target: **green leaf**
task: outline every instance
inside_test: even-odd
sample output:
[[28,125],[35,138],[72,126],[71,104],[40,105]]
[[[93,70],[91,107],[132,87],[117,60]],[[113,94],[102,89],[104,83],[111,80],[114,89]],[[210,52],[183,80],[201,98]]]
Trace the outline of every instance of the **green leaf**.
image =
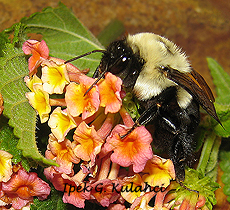
[[[210,209],[212,209],[212,206],[216,204],[216,200],[214,191],[218,189],[220,187],[219,184],[213,181],[212,181],[210,177],[204,176],[204,174],[196,170],[189,168],[185,171],[185,180],[183,183],[184,185],[190,189],[198,191],[199,193],[205,197],[206,201],[205,205]],[[181,186],[179,186],[177,190],[177,197],[176,199],[180,200],[180,197],[183,197],[192,193],[194,193],[193,191],[189,191],[183,187]]]
[[227,72],[226,73],[223,69],[215,60],[211,58],[207,58],[208,66],[211,72],[212,78],[213,76],[213,81],[216,87],[217,96],[216,101],[217,103],[225,105],[230,105],[230,77]]
[[230,201],[230,151],[221,151],[220,154],[220,164],[219,164],[222,171],[224,172],[221,178],[222,182],[224,183],[224,187],[223,190],[224,194],[228,196],[228,201]]
[[45,165],[56,165],[56,163],[43,157],[39,152],[37,147],[35,138],[36,118],[36,114],[34,109],[30,106],[26,97],[25,98],[25,93],[29,91],[24,82],[23,79],[28,73],[28,65],[26,61],[25,56],[22,50],[14,47],[12,44],[8,43],[5,45],[4,56],[0,58],[0,91],[3,97],[4,101],[4,110],[3,114],[9,118],[9,125],[14,128],[14,133],[19,139],[18,143],[17,148],[21,150],[24,157],[31,158],[35,161]]
[[124,26],[122,22],[116,19],[114,21],[113,19],[97,37],[101,44],[102,42],[103,46],[107,46],[118,37],[123,34],[125,30]]
[[230,136],[230,105],[224,105],[217,103],[215,105],[218,115],[223,126],[223,127],[219,124],[217,124],[214,128],[215,133],[219,136],[224,137],[226,138]]
[[58,191],[53,188],[55,187],[51,187],[51,192],[49,198],[46,200],[44,200],[42,201],[36,198],[37,199],[34,199],[33,203],[30,208],[32,209],[30,210],[42,210],[46,209],[47,210],[51,210],[56,209],[54,210],[59,210],[68,209],[65,207],[69,206],[67,204],[63,203],[62,199],[62,195],[63,193]]
[[[97,49],[103,49],[103,47],[98,41],[91,33],[88,29],[86,29],[83,25],[74,15],[67,7],[60,3],[57,8],[45,8],[42,12],[33,14],[31,17],[22,19],[22,23],[27,24],[27,32],[38,33],[43,35],[43,38],[46,42],[50,50],[50,54],[55,57],[62,59],[67,60],[90,51]],[[80,69],[90,68],[89,76],[91,76],[99,64],[101,56],[101,53],[95,53],[88,56],[84,57],[72,63]]]
[[16,163],[21,162],[23,167],[28,171],[30,168],[29,163],[22,155],[22,151],[17,149],[18,140],[19,139],[14,136],[12,128],[9,128],[11,127],[5,125],[5,126],[1,128],[0,133],[0,150],[3,150],[8,152],[13,155],[13,157],[12,162],[16,164]]
[[223,126],[223,127],[219,124],[213,123],[214,127],[214,130],[217,135],[223,137],[229,137],[230,135],[230,76],[223,69],[215,60],[211,58],[207,58],[209,68],[211,72],[212,78],[213,76],[213,81],[216,86],[217,98],[216,97],[215,107],[219,118]]

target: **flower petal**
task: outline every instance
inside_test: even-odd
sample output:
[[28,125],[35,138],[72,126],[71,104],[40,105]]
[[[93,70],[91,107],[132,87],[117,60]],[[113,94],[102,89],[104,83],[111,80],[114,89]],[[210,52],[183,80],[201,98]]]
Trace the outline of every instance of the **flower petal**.
[[126,134],[127,133],[129,129],[125,126],[119,125],[117,125],[114,129],[109,137],[108,137],[104,146],[107,151],[114,151],[114,152],[111,156],[111,160],[116,163],[124,167],[129,167],[127,166],[133,165],[133,169],[135,173],[138,173],[142,171],[147,161],[153,157],[152,149],[150,144],[152,140],[151,134],[146,130],[144,126],[138,127],[127,136],[123,139],[119,136]]
[[33,86],[34,92],[32,92],[26,93],[26,97],[28,98],[30,104],[38,113],[40,117],[41,123],[43,123],[47,121],[49,117],[49,114],[51,110],[51,106],[49,104],[49,94],[43,90],[43,88],[41,84],[34,84]]
[[76,127],[77,127],[77,125],[72,117],[68,114],[66,110],[65,111],[61,110],[61,107],[57,107],[52,113],[48,122],[49,127],[50,127],[52,132],[54,135],[60,142],[64,140],[65,136],[67,135],[70,130]]
[[14,158],[12,157],[14,156],[9,153],[5,151],[1,150],[0,151],[0,182],[6,182],[10,179],[13,172],[12,171],[12,163],[11,159]]
[[96,156],[101,150],[101,147],[104,141],[99,136],[94,128],[94,126],[90,127],[83,121],[77,128],[74,133],[73,139],[79,143],[74,149],[74,151],[75,155],[85,161],[90,161],[91,159],[92,164],[94,164]]
[[44,90],[50,94],[56,93],[58,94],[62,94],[63,92],[64,87],[70,82],[68,77],[66,64],[58,64],[51,60],[46,60],[41,63],[42,68],[42,76],[41,78],[44,84],[43,85]]
[[68,85],[66,89],[65,100],[66,98],[67,107],[70,113],[73,117],[80,116],[78,115],[82,114],[82,119],[84,120],[89,117],[91,116],[98,110],[100,102],[99,99],[99,94],[97,88],[97,86],[95,86],[90,90],[88,94],[84,95],[85,93],[94,81],[95,80],[91,78],[86,76],[81,75],[80,78],[80,84],[73,83],[73,82]]
[[107,112],[114,113],[115,113],[119,111],[121,107],[122,103],[121,94],[120,96],[121,90],[122,80],[114,75],[110,73],[107,73],[105,77],[105,79],[98,83],[98,85],[100,96],[100,106],[105,107],[105,114],[109,113]]

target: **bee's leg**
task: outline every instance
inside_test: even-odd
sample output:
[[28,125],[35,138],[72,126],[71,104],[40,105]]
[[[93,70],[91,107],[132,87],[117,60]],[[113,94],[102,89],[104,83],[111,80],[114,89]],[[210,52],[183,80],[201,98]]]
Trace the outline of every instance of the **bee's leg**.
[[147,124],[159,115],[159,111],[161,108],[163,104],[167,104],[173,97],[175,97],[176,92],[176,88],[174,87],[170,87],[163,91],[162,93],[155,97],[145,102],[142,102],[143,105],[144,103],[145,109],[145,110],[135,122],[131,129],[125,134],[121,136],[121,138],[125,138],[128,135],[137,127]]

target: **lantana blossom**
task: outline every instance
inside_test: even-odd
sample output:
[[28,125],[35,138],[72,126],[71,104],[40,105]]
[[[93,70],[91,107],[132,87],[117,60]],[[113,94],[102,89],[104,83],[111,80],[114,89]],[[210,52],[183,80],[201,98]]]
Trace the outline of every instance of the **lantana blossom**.
[[43,40],[40,42],[36,40],[26,40],[28,41],[24,42],[22,49],[23,51],[26,55],[31,54],[33,55],[28,59],[29,68],[29,72],[30,76],[36,73],[37,72],[37,68],[40,64],[41,61],[40,58],[47,59],[48,59],[49,55],[49,49],[45,41]]
[[74,164],[78,164],[80,161],[80,159],[76,157],[73,150],[75,146],[75,145],[74,141],[73,144],[70,140],[66,139],[64,141],[60,142],[52,135],[54,134],[50,134],[49,139],[49,143],[47,147],[46,153],[46,157],[54,160],[61,166],[57,167],[53,166],[56,170],[64,173],[69,174],[73,171],[72,170]]
[[12,155],[9,153],[5,151],[1,150],[0,151],[0,182],[7,182],[10,178],[13,172],[12,169],[12,161],[13,155]]
[[98,87],[100,96],[100,106],[105,107],[105,113],[106,115],[109,111],[111,113],[115,113],[119,111],[121,107],[122,103],[121,94],[121,90],[122,80],[118,77],[109,72],[105,75],[105,79],[104,79],[98,83]]
[[61,107],[57,107],[52,113],[48,122],[49,128],[50,126],[51,130],[54,135],[60,142],[64,140],[65,137],[71,129],[72,129],[78,126],[77,125],[71,115],[68,114],[67,110],[62,110]]
[[41,79],[43,82],[43,86],[44,90],[50,94],[56,93],[58,94],[62,94],[63,92],[64,87],[70,82],[69,79],[67,72],[67,65],[59,62],[55,62],[51,60],[45,60],[41,63],[42,69],[42,75]]
[[28,98],[29,102],[34,109],[36,110],[40,117],[41,122],[43,123],[47,121],[49,117],[49,114],[51,110],[51,107],[49,103],[49,94],[43,90],[43,86],[40,84],[34,84],[33,87],[34,92],[30,92],[26,93],[26,97]]
[[175,173],[174,166],[171,160],[169,159],[164,159],[156,155],[154,155],[152,159],[147,161],[146,165],[143,171],[145,173],[146,173],[143,177],[143,179],[144,181],[150,183],[148,184],[154,187],[154,186],[165,187],[165,188],[169,185],[171,180],[175,179]]
[[38,84],[42,85],[42,81],[36,74],[31,77],[26,76],[24,79],[24,81],[29,89],[33,92],[35,91],[34,89],[34,85]]
[[96,155],[101,151],[101,147],[104,142],[97,133],[95,129],[94,130],[94,126],[90,127],[83,121],[76,129],[74,133],[73,139],[79,143],[74,149],[74,151],[75,155],[85,161],[90,161],[91,159],[92,165],[95,161]]
[[150,133],[142,126],[137,128],[124,138],[122,140],[121,135],[122,135],[126,134],[129,130],[131,128],[126,127],[123,125],[117,125],[114,129],[109,137],[108,137],[104,146],[107,151],[113,151],[113,154],[111,156],[111,160],[116,163],[124,167],[129,167],[127,166],[133,165],[133,169],[135,173],[138,173],[143,170],[147,161],[153,157],[153,155],[150,143],[152,142],[152,138]]
[[41,200],[43,200],[47,198],[50,193],[50,188],[48,184],[39,178],[38,177],[36,173],[32,172],[29,173],[24,170],[26,169],[21,168],[15,173],[14,173],[9,181],[5,183],[3,181],[2,186],[2,190],[9,198],[13,198],[12,202],[12,206],[16,209],[20,209],[28,203],[32,201],[34,196],[36,196]]
[[86,76],[80,75],[79,79],[81,83],[79,84],[72,82],[66,87],[66,91],[65,98],[67,105],[67,110],[68,108],[70,114],[74,117],[76,117],[82,114],[82,119],[84,120],[89,117],[91,116],[98,110],[100,102],[99,97],[98,87],[96,86],[91,89],[85,96],[85,94],[88,89],[94,81],[95,80],[91,78]]

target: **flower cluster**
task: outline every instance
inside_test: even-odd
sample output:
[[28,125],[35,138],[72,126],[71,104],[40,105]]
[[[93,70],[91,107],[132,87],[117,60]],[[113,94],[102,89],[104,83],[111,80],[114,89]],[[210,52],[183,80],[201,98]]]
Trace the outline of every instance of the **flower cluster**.
[[26,206],[29,206],[33,201],[33,197],[36,196],[41,200],[45,200],[50,193],[50,186],[45,182],[39,178],[36,173],[32,172],[28,173],[20,164],[13,165],[11,160],[13,156],[9,153],[5,151],[0,150],[0,209],[21,209]]
[[[56,190],[63,191],[63,202],[72,204],[80,208],[84,208],[86,200],[95,201],[101,205],[110,209],[126,209],[125,203],[129,203],[129,209],[169,209],[174,205],[179,208],[183,203],[183,200],[173,203],[169,193],[176,184],[170,186],[170,181],[175,179],[175,175],[173,163],[170,159],[165,159],[153,154],[151,145],[152,139],[151,135],[144,126],[138,127],[128,135],[123,138],[120,137],[127,133],[134,123],[131,117],[121,103],[126,93],[122,89],[122,83],[121,79],[110,73],[106,73],[104,79],[102,79],[86,94],[85,94],[95,79],[91,78],[71,64],[67,63],[60,59],[49,56],[49,49],[44,41],[27,40],[22,47],[25,54],[32,54],[29,60],[29,77],[24,78],[26,83],[31,92],[25,94],[30,104],[38,113],[42,123],[47,122],[52,132],[49,136],[48,146],[45,154],[46,158],[55,160],[60,166],[52,166],[44,170],[44,174],[52,183]],[[149,206],[149,202],[155,198],[154,207]],[[37,73],[41,68],[41,77],[37,77]],[[192,205],[197,205],[195,201]]]

